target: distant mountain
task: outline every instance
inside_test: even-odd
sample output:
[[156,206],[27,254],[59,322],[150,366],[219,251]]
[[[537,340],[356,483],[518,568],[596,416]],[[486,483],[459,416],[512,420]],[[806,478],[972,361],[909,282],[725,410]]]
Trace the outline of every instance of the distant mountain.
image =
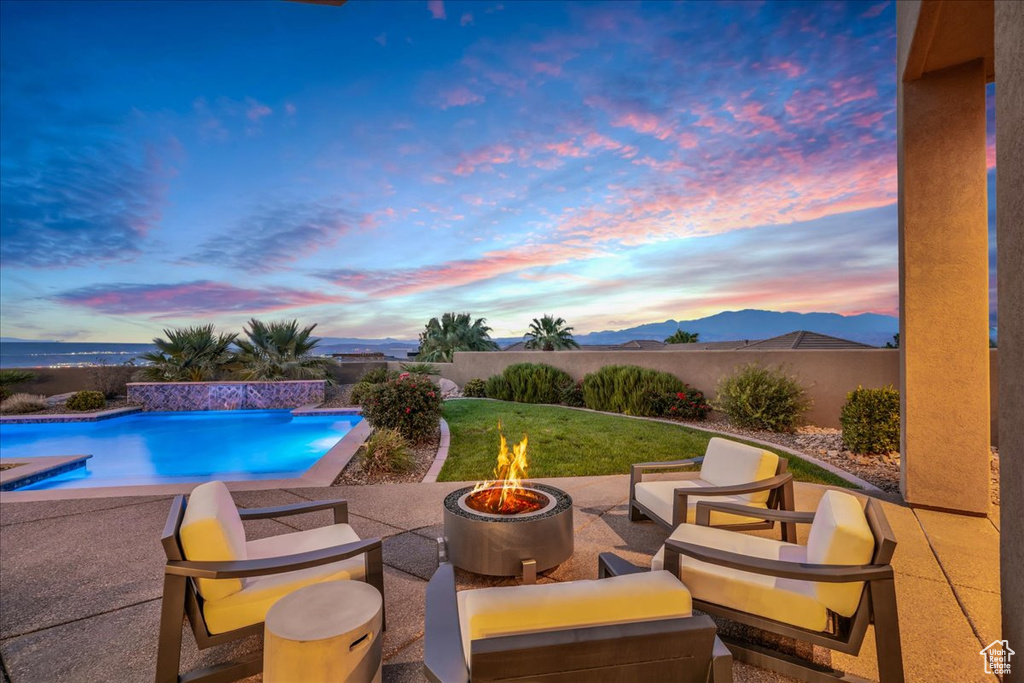
[[42,343],[54,343],[56,340],[45,340],[27,339],[11,337],[0,337],[0,343],[25,343],[29,342]]
[[728,311],[695,320],[669,320],[662,322],[645,324],[622,330],[608,330],[575,336],[580,344],[617,344],[636,339],[664,340],[678,329],[699,333],[701,341],[724,341],[765,339],[798,330],[806,330],[878,346],[890,341],[900,328],[897,317],[869,313],[848,316],[832,313],[800,313],[747,309],[738,311]]

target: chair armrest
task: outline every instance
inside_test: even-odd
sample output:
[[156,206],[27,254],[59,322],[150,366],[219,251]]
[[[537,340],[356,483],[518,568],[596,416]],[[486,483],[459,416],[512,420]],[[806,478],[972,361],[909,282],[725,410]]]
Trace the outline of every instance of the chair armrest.
[[647,571],[643,568],[635,565],[613,553],[607,552],[603,552],[599,554],[598,563],[598,578],[600,579],[631,574],[642,573]]
[[732,653],[716,634],[713,642],[711,675],[709,679],[710,683],[733,683],[733,678]]
[[631,499],[635,498],[635,485],[642,482],[644,472],[653,470],[668,469],[690,465],[702,464],[704,456],[698,457],[680,460],[642,463],[635,463],[630,465],[630,495]]
[[381,550],[381,540],[376,537],[338,546],[284,556],[250,560],[228,561],[168,561],[165,568],[166,574],[196,578],[219,579],[254,577],[294,571],[336,562],[359,555]]
[[348,522],[348,505],[347,500],[331,500],[327,501],[312,501],[274,507],[243,509],[237,510],[242,520],[251,520],[282,517],[324,510],[333,509],[335,524]]
[[777,488],[791,481],[793,477],[791,473],[786,472],[769,478],[740,484],[720,486],[681,488],[675,490],[675,495],[713,496],[736,495],[758,492]]
[[470,680],[469,672],[464,654],[460,627],[454,569],[449,562],[441,562],[427,586],[424,638],[424,671],[428,680],[438,683],[464,683]]
[[814,521],[815,512],[799,512],[769,509],[733,503],[706,501],[697,501],[695,523],[702,526],[710,526],[710,513],[713,511],[730,513],[747,517],[763,519],[767,521],[775,521],[810,524]]
[[670,538],[665,542],[666,554],[666,569],[669,562],[669,551],[711,564],[753,573],[789,579],[831,583],[843,583],[889,579],[893,579],[893,571],[891,565],[854,565],[808,564],[760,558],[679,541]]

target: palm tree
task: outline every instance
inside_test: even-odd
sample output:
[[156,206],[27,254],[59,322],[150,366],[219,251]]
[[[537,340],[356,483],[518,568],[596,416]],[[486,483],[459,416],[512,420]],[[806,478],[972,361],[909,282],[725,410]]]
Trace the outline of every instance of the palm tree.
[[235,341],[238,348],[234,358],[237,376],[241,379],[255,381],[270,381],[290,379],[329,379],[328,370],[335,362],[330,358],[314,355],[314,351],[320,340],[310,336],[316,324],[299,329],[297,320],[265,323],[256,319],[251,319],[243,331],[246,338]]
[[693,333],[684,331],[678,328],[677,331],[663,341],[667,344],[676,344],[697,343],[699,340],[699,333]]
[[469,313],[444,313],[441,318],[431,318],[419,338],[420,348],[417,360],[425,362],[452,362],[454,351],[491,351],[498,350],[498,345],[488,337],[491,328],[487,326],[485,318],[478,318],[474,321]]
[[539,319],[533,319],[528,333],[523,337],[527,339],[525,346],[528,349],[541,349],[545,351],[561,350],[573,348],[580,348],[579,344],[574,340],[572,335],[573,327],[566,326],[566,322],[562,317],[556,318],[550,315],[546,315]]
[[138,374],[140,378],[148,381],[167,382],[183,381],[190,382],[214,380],[232,359],[230,348],[238,335],[234,333],[216,333],[212,324],[163,331],[167,339],[155,338],[152,343],[159,349],[141,356],[149,365],[141,369]]

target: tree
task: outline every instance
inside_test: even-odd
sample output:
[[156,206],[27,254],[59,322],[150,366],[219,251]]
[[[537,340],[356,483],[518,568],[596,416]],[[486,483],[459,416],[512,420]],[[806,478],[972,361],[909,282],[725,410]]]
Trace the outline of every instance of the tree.
[[678,344],[695,343],[699,341],[699,333],[693,333],[677,329],[677,331],[663,341],[667,344]]
[[238,348],[234,358],[235,372],[239,378],[252,381],[271,381],[291,379],[329,379],[328,370],[334,363],[333,359],[313,354],[320,340],[310,336],[317,324],[310,325],[300,329],[297,320],[265,323],[256,319],[251,319],[243,331],[246,338],[235,341]]
[[525,345],[526,349],[541,349],[545,351],[561,350],[573,348],[578,349],[579,345],[572,337],[573,326],[566,326],[566,322],[562,317],[556,318],[550,315],[546,315],[539,319],[533,319],[528,332],[524,337],[527,341]]
[[14,369],[7,369],[5,370],[0,370],[0,400],[6,398],[10,393],[8,387],[29,382],[36,378],[36,374],[28,370]]
[[417,360],[425,362],[452,362],[454,351],[493,351],[498,349],[498,345],[489,338],[490,327],[486,326],[485,318],[478,318],[474,321],[469,313],[452,313],[444,313],[440,320],[436,317],[429,320],[424,331],[419,336],[420,346]]
[[900,347],[900,335],[901,334],[897,333],[892,336],[892,341],[885,343],[884,348],[895,349]]
[[213,380],[223,371],[232,360],[231,347],[237,337],[235,333],[216,333],[213,324],[163,330],[167,339],[156,338],[152,341],[158,350],[144,354],[139,358],[150,364],[138,372],[140,378],[147,381],[166,382],[184,381],[193,382]]

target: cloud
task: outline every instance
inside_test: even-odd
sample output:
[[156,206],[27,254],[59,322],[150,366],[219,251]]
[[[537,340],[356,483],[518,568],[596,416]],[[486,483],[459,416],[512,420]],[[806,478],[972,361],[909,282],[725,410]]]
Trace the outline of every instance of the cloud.
[[202,316],[231,313],[251,314],[277,311],[318,304],[345,303],[345,298],[317,292],[277,287],[252,289],[205,280],[172,284],[131,284],[125,283],[103,284],[65,291],[54,297],[57,302],[110,315],[150,315],[160,318],[180,316]]
[[290,102],[286,102],[284,106],[286,114],[289,116],[293,116],[297,113],[297,109],[296,105]]
[[387,43],[387,32],[379,34],[373,40],[383,47],[386,47]]
[[468,25],[472,25],[474,22],[474,18],[471,13],[465,12],[467,13],[463,13],[460,19],[460,26],[464,27]]
[[463,154],[453,172],[456,175],[463,176],[470,175],[479,170],[493,170],[493,166],[507,164],[514,160],[517,151],[511,145],[501,143],[497,144],[484,146]]
[[128,260],[140,254],[148,233],[160,223],[166,182],[167,171],[154,147],[138,153],[118,144],[73,147],[69,144],[65,147],[50,147],[36,160],[5,158],[0,185],[0,254],[5,268],[80,267],[102,262]]
[[446,19],[445,5],[443,0],[428,0],[427,4],[427,8],[433,19]]
[[439,96],[440,101],[439,105],[441,109],[446,110],[452,107],[459,107],[484,103],[485,96],[473,92],[464,86],[458,86],[441,92]]
[[276,206],[265,206],[242,220],[231,232],[208,240],[183,262],[189,264],[200,264],[222,265],[250,272],[267,272],[281,269],[284,265],[301,259],[321,249],[335,244],[340,237],[369,221],[367,216],[345,209],[323,204],[294,202]]
[[246,100],[246,116],[251,122],[258,123],[262,119],[272,114],[273,110],[265,104],[249,96]]

